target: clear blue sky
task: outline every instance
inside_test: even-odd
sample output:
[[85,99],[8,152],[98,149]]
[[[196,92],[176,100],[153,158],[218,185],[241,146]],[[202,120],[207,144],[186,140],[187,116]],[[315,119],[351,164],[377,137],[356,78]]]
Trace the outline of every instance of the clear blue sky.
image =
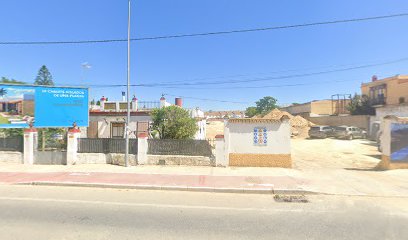
[[[132,42],[132,84],[190,80],[208,78],[212,81],[253,79],[263,77],[305,73],[333,69],[343,65],[355,65],[381,62],[408,57],[408,17],[393,19],[261,32],[202,37]],[[202,1],[180,0],[133,0],[132,37],[141,37],[265,27],[392,14],[408,12],[408,2],[404,0],[384,0],[368,1],[334,0],[282,1],[260,0],[208,0]],[[127,30],[127,0],[0,0],[0,41],[51,41],[126,38]],[[280,103],[302,102],[330,98],[331,94],[359,92],[360,82],[369,81],[373,74],[383,77],[398,74],[408,74],[408,61],[394,64],[350,71],[298,78],[230,85],[204,86],[217,89],[131,88],[140,100],[158,100],[161,93],[202,98],[249,102],[243,105],[184,99],[188,107],[198,106],[207,110],[244,109],[260,98],[269,95],[277,98]],[[22,81],[33,82],[38,70],[43,64],[47,65],[54,77],[55,83],[75,85],[87,83],[98,84],[120,84],[126,82],[126,43],[110,43],[105,44],[42,46],[0,46],[0,75]],[[228,87],[256,86],[303,83],[333,81],[329,84],[276,88],[246,89],[228,89]],[[118,99],[123,88],[107,88],[103,89],[91,89],[91,96],[98,98],[102,95]],[[88,61],[93,67],[83,73],[80,65]],[[273,73],[293,69],[297,71]]]

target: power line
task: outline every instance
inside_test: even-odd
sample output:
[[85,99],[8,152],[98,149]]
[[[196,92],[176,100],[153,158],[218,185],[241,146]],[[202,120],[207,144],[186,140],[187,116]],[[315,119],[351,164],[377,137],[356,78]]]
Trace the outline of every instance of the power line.
[[[131,41],[139,41],[156,40],[178,38],[220,35],[239,33],[243,33],[263,31],[279,30],[282,29],[299,28],[315,26],[345,23],[377,20],[402,17],[407,17],[408,13],[399,13],[395,14],[360,18],[347,19],[328,21],[309,23],[298,24],[292,25],[287,25],[270,27],[260,28],[246,29],[223,31],[210,32],[198,33],[194,33],[174,35],[155,36],[151,37],[132,38]],[[126,42],[128,39],[104,39],[100,40],[88,40],[66,41],[6,41],[0,42],[0,45],[49,45],[72,44],[86,44],[105,43]]]
[[[222,81],[204,82],[196,82],[190,83],[192,82],[169,84],[161,84],[161,86],[180,86],[180,85],[184,86],[207,85],[215,85],[228,84],[243,83],[262,82],[260,81],[276,80],[296,78],[303,77],[307,77],[326,74],[333,73],[348,71],[373,67],[386,65],[401,62],[407,61],[408,58],[404,58],[396,60],[387,62],[375,64],[369,64],[351,67],[346,68],[342,68],[331,70],[308,73],[295,74],[291,75],[273,76],[258,78],[253,79],[237,80]],[[149,86],[149,84],[141,84],[144,86]],[[160,84],[151,84],[155,86]]]
[[221,100],[215,99],[201,98],[191,97],[178,95],[164,94],[162,94],[166,96],[179,97],[187,99],[191,99],[204,101],[219,102],[226,103],[243,104],[250,104],[250,102],[239,102],[235,101]]
[[[356,81],[354,80],[340,80],[336,81],[323,81],[315,82],[303,83],[285,84],[273,85],[251,86],[228,86],[220,88],[186,88],[174,86],[150,86],[137,85],[135,84],[130,86],[146,87],[151,88],[177,89],[199,90],[217,90],[238,89],[248,89],[269,88],[276,88],[289,87],[304,86],[321,84],[332,83],[347,82]],[[93,85],[88,87],[92,88],[110,88],[125,87],[125,85]]]
[[[222,90],[241,89],[253,89],[272,88],[295,87],[300,86],[305,86],[323,84],[333,83],[346,82],[351,82],[356,80],[339,80],[337,81],[323,81],[315,82],[303,83],[285,84],[273,85],[253,86],[237,86],[217,88],[190,88],[170,87],[163,87],[161,88],[178,89],[199,90]],[[140,86],[143,87],[147,87],[145,86]],[[156,88],[154,87],[153,87],[151,88]]]
[[193,78],[185,80],[180,80],[164,81],[156,83],[154,84],[181,83],[188,82],[190,83],[194,81],[211,80],[216,79],[239,78],[254,76],[261,74],[261,75],[272,74],[303,71],[313,70],[333,68],[344,67],[348,66],[350,67],[363,65],[370,65],[375,64],[375,66],[379,66],[389,64],[400,62],[408,60],[408,58],[399,58],[401,59],[378,62],[380,61],[373,61],[362,63],[339,64],[333,65],[329,65],[316,67],[312,67],[292,69],[281,70],[269,72],[248,73],[244,74],[227,75],[219,76],[205,77]]
[[[246,83],[261,82],[273,80],[277,80],[297,78],[314,76],[353,70],[379,66],[391,64],[406,61],[408,61],[408,58],[402,58],[400,59],[374,64],[368,64],[345,68],[341,68],[332,70],[323,71],[308,73],[295,74],[291,75],[273,76],[259,78],[240,80],[217,81],[209,82],[191,82],[187,81],[185,82],[171,83],[167,82],[146,84],[134,84],[130,86],[134,87],[152,87],[184,89],[206,89],[204,88],[182,88],[182,86],[192,86],[215,85],[229,84]],[[125,87],[125,85],[121,84],[109,84],[105,85],[101,84],[99,85],[89,85],[89,87]],[[236,88],[254,88],[252,87],[241,86],[243,87],[235,87]],[[227,88],[234,89],[234,87],[226,87],[221,88],[223,89]],[[205,88],[208,89],[221,89],[219,88]],[[289,86],[287,84],[283,86]]]

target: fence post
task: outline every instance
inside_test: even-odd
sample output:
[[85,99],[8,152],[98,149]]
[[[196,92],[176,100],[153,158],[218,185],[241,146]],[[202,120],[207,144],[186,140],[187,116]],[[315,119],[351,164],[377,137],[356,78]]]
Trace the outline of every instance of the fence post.
[[139,165],[143,165],[147,163],[147,162],[148,142],[148,140],[147,142],[148,137],[147,133],[139,133],[138,136],[138,145],[137,160],[137,164]]
[[216,149],[216,166],[228,166],[228,164],[226,160],[225,151],[225,144],[224,135],[216,135],[215,137],[216,141],[215,145]]
[[80,131],[76,126],[68,131],[67,144],[67,165],[75,165],[77,162],[77,158],[78,158],[77,154],[78,148],[78,140],[80,137],[81,132]]
[[24,132],[24,152],[23,156],[24,164],[33,165],[35,161],[35,152],[37,148],[36,144],[38,135],[37,130],[33,127],[28,128],[30,129],[25,129]]

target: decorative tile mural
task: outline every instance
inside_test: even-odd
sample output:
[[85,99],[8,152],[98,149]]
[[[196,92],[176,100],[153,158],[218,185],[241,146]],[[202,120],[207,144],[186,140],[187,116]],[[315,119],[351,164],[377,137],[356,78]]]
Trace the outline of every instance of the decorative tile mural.
[[254,130],[254,145],[257,146],[267,146],[268,138],[267,134],[267,130],[266,127],[255,127]]

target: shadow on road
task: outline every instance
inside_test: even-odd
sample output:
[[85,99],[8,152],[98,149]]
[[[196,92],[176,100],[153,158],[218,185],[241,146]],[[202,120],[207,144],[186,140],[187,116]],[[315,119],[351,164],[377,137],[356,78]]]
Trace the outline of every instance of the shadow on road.
[[372,168],[344,168],[345,170],[358,171],[378,171],[376,172],[380,171],[385,171],[381,169],[380,169],[376,166]]
[[364,155],[366,156],[374,158],[381,160],[381,154],[372,154],[368,155]]
[[370,141],[367,141],[360,143],[365,145],[377,147],[378,146],[377,142]]

